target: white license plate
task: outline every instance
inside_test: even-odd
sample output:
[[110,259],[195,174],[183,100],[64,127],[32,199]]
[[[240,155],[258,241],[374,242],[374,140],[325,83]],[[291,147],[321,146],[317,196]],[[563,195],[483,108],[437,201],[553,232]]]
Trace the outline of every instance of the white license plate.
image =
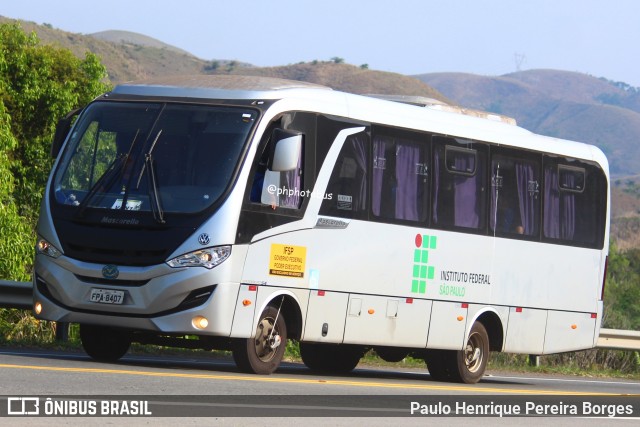
[[95,303],[112,304],[122,304],[124,301],[124,291],[101,289],[95,288],[91,290],[90,297],[90,301]]

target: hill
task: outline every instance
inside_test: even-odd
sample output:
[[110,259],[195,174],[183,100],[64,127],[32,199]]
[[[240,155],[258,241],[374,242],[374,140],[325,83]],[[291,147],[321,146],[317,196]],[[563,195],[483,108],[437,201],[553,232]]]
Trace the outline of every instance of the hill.
[[148,36],[133,32],[114,30],[110,30],[90,34],[88,36],[115,44],[128,45],[133,45],[163,49],[187,56],[194,56],[188,52]]
[[[195,74],[201,73],[208,62],[175,48],[169,48],[165,45],[161,47],[135,43],[124,39],[114,42],[108,41],[94,36],[71,33],[56,29],[46,25],[38,25],[32,22],[19,21],[24,31],[29,33],[35,32],[43,44],[49,44],[69,49],[78,57],[84,57],[87,51],[93,52],[100,57],[102,62],[107,67],[109,80],[114,83],[164,75]],[[17,21],[0,16],[0,23],[16,22]],[[154,39],[146,38],[147,42]],[[141,39],[136,39],[139,43]]]
[[347,64],[328,61],[315,61],[308,63],[303,63],[285,66],[271,67],[234,68],[226,70],[211,71],[217,74],[238,74],[280,78],[303,81],[327,86],[334,89],[352,93],[361,94],[408,95],[422,96],[439,100],[448,103],[452,103],[439,92],[428,85],[414,78],[394,73],[371,70]]

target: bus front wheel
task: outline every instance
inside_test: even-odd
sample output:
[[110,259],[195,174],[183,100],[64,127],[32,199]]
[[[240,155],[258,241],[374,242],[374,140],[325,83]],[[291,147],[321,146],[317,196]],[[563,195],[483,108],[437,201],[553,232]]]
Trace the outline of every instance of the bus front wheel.
[[98,326],[94,325],[80,324],[80,328],[79,332],[82,345],[86,353],[93,359],[102,362],[114,362],[120,359],[128,350],[131,344],[131,337],[129,332],[122,330],[105,326]]
[[268,306],[261,315],[257,325],[254,337],[247,339],[240,339],[236,340],[232,353],[235,362],[238,368],[245,372],[266,375],[273,373],[279,366],[286,348],[287,332],[285,320],[282,313],[276,307]]

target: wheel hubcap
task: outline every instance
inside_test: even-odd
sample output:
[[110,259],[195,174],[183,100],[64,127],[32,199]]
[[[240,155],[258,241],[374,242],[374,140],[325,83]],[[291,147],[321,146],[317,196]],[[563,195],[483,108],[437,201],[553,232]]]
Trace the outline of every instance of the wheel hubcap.
[[479,334],[471,334],[466,346],[464,352],[465,363],[467,368],[470,372],[475,372],[481,367],[483,360],[482,341]]
[[264,362],[270,362],[274,357],[277,350],[281,343],[281,338],[275,326],[275,320],[271,317],[262,319],[260,323],[258,324],[255,339],[255,345],[256,353],[260,360]]

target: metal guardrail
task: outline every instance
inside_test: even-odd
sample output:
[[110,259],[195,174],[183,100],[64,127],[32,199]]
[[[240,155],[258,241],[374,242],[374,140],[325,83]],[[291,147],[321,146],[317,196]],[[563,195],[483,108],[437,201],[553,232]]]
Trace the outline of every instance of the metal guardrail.
[[33,287],[31,282],[22,282],[0,281],[0,308],[7,308],[26,309],[28,310],[32,308],[32,303]]
[[617,330],[611,329],[601,329],[596,348],[607,349],[640,351],[640,331]]
[[[32,282],[27,282],[0,281],[0,308],[13,308],[30,310],[32,307]],[[623,350],[640,351],[640,331],[634,331],[607,329],[601,329],[596,348],[605,349]]]

